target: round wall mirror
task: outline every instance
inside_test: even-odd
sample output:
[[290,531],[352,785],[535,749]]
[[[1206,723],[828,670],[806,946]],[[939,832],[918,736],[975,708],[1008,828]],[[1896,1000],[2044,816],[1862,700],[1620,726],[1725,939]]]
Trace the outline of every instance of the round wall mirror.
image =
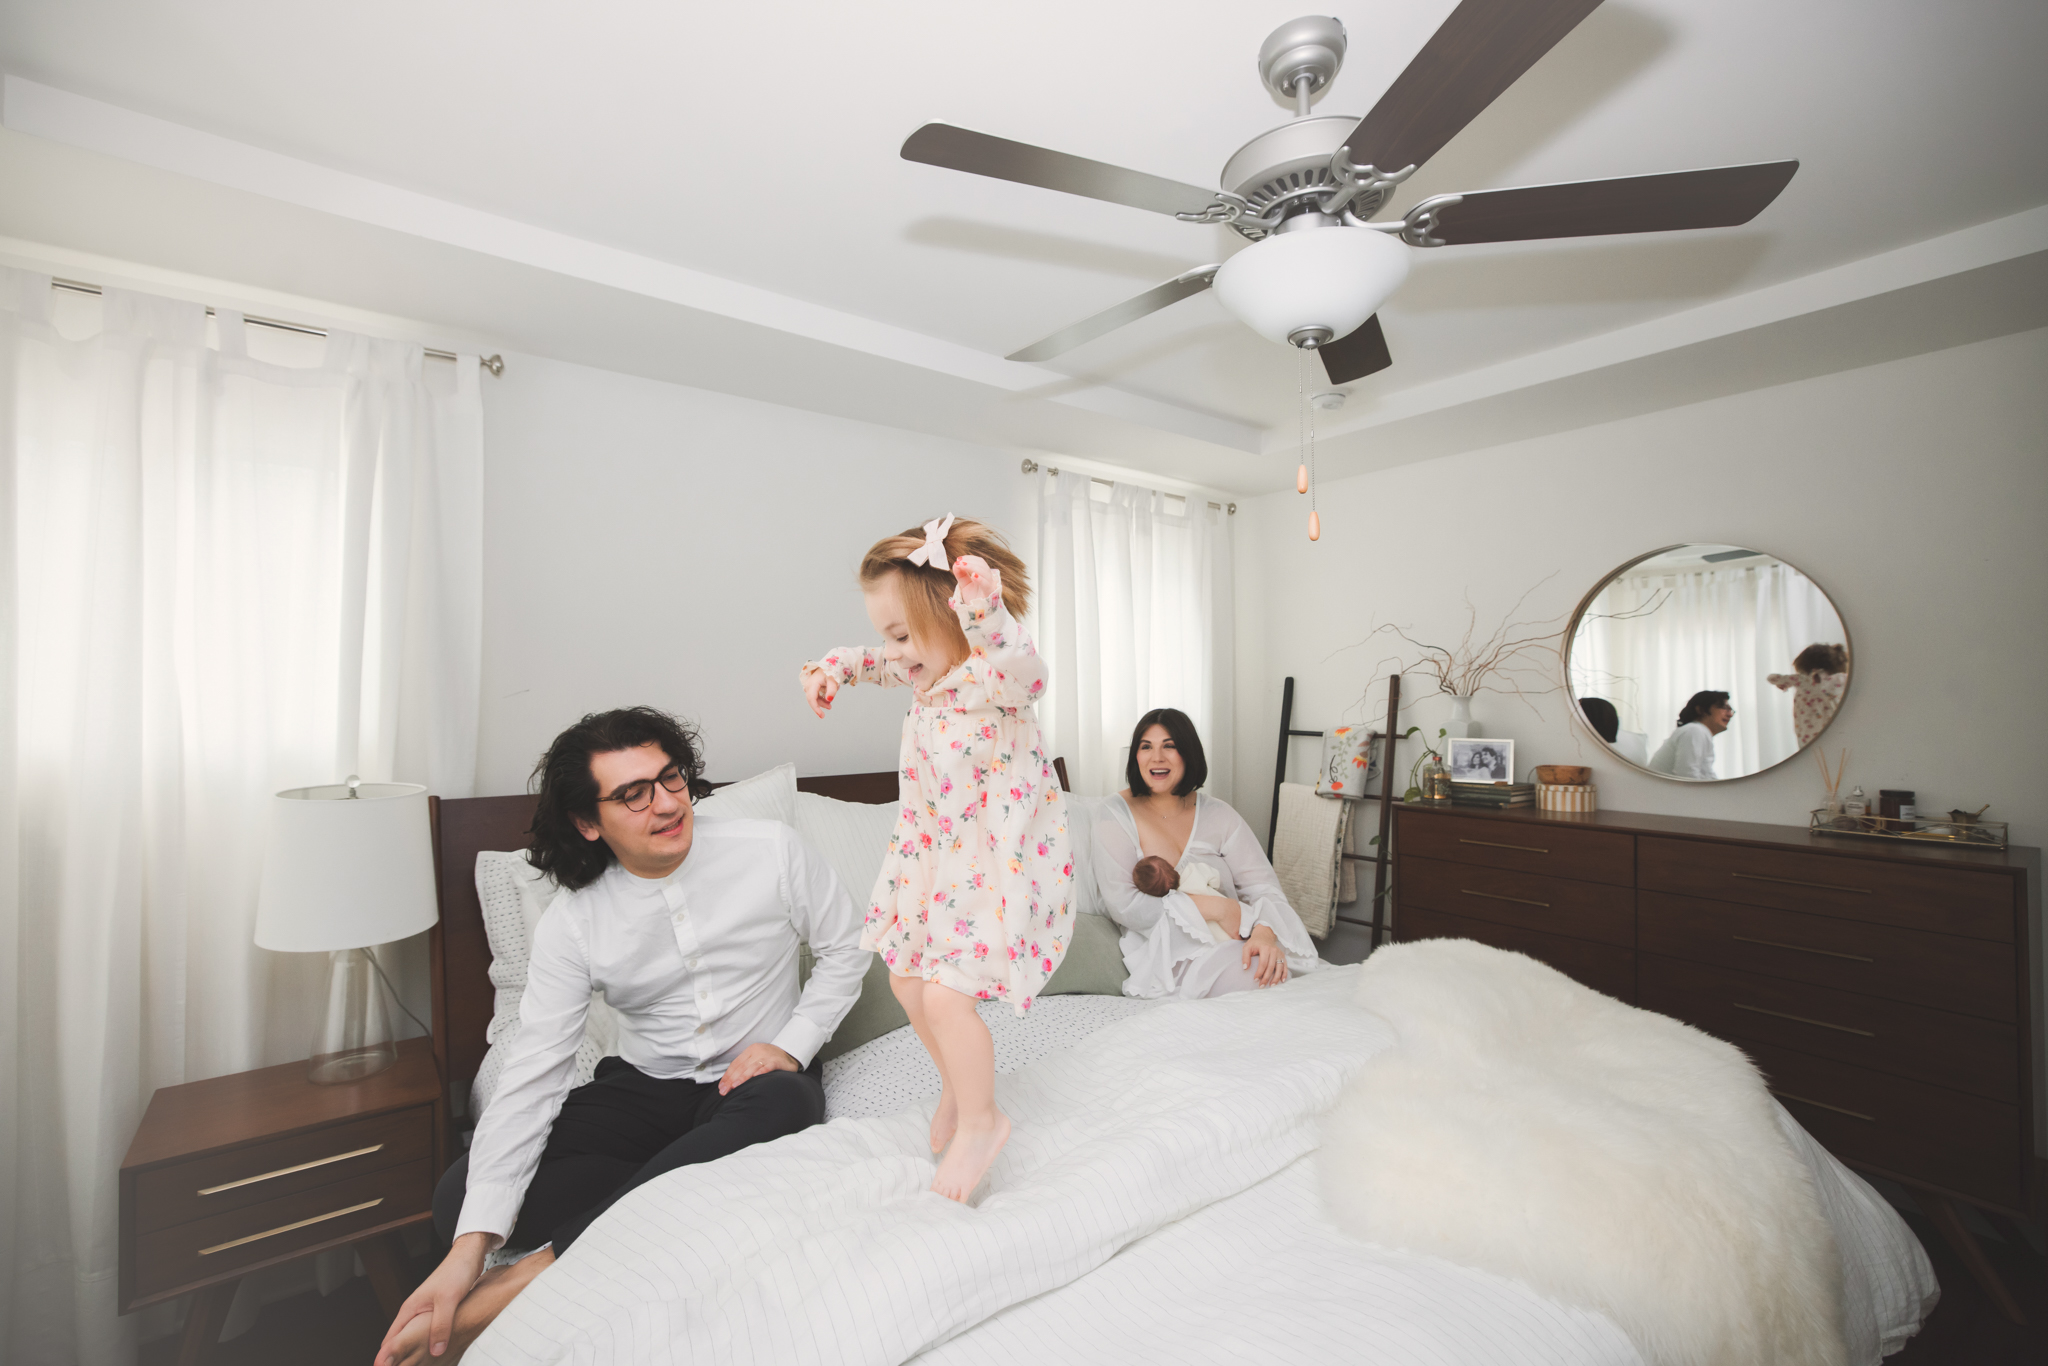
[[1744,547],[1696,544],[1665,548],[1626,563],[1605,578],[1582,601],[1567,633],[1566,680],[1580,717],[1617,757],[1642,770],[1682,781],[1724,781],[1764,771],[1794,756],[1823,733],[1846,694],[1852,672],[1848,633],[1832,601],[1810,577],[1773,555]]

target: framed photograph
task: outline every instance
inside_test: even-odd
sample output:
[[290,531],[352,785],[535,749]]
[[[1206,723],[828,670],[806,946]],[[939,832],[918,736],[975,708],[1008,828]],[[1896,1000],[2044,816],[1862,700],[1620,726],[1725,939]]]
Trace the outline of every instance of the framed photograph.
[[1514,742],[1509,739],[1478,738],[1452,738],[1447,741],[1447,763],[1453,783],[1479,783],[1512,782],[1514,770],[1513,756]]

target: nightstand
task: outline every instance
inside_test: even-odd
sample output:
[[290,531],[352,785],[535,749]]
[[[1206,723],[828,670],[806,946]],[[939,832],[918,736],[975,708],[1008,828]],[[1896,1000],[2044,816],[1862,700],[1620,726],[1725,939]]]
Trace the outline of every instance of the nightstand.
[[178,1366],[193,1366],[212,1351],[239,1279],[248,1272],[343,1245],[354,1245],[387,1312],[395,1316],[401,1298],[399,1228],[430,1220],[432,1190],[442,1168],[441,1086],[428,1038],[402,1040],[395,1065],[359,1082],[320,1087],[308,1081],[304,1061],[158,1090],[152,1098],[121,1169],[119,1291],[123,1314],[196,1290],[181,1346]]

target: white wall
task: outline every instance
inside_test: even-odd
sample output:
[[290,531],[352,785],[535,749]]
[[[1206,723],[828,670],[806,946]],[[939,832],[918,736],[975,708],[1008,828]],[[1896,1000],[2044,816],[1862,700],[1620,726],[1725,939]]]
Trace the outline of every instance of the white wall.
[[[1724,542],[1770,551],[1809,573],[1832,595],[1848,627],[1857,664],[1848,700],[1821,743],[1851,753],[1845,786],[1913,788],[1923,810],[1991,804],[1990,816],[2011,821],[2013,842],[2040,846],[2048,828],[2048,488],[2048,331],[2036,331],[1511,445],[1365,475],[1321,488],[1322,541],[1306,541],[1307,499],[1290,492],[1239,501],[1237,802],[1248,815],[1268,811],[1281,677],[1297,677],[1296,726],[1316,728],[1384,714],[1384,640],[1353,649],[1376,623],[1397,622],[1424,640],[1461,634],[1467,594],[1487,629],[1532,585],[1525,614],[1564,617],[1593,585],[1624,560],[1669,543]],[[1523,701],[1484,693],[1473,711],[1483,733],[1515,739],[1518,771],[1538,762],[1591,763],[1603,808],[1802,825],[1825,792],[1814,758],[1807,754],[1763,774],[1710,786],[1681,785],[1623,768],[1578,724],[1562,692]],[[1448,709],[1432,696],[1408,715],[1432,734]],[[1311,741],[1295,749],[1296,774],[1312,771]],[[1403,682],[1412,697],[1426,685],[1412,672]],[[1360,705],[1369,683],[1377,706]]]
[[646,702],[700,723],[713,780],[738,778],[790,759],[806,774],[893,769],[908,695],[863,688],[844,693],[827,720],[814,718],[798,693],[798,666],[834,645],[866,643],[873,637],[854,578],[859,557],[875,540],[947,512],[976,516],[1002,530],[1030,563],[1036,506],[1017,454],[528,356],[509,355],[504,377],[486,381],[483,681],[477,793],[522,792],[535,760],[559,731],[586,712]]

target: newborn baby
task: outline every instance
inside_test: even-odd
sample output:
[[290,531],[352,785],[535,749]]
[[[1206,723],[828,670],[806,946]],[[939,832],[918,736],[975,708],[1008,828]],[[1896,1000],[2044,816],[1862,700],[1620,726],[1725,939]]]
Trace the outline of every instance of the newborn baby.
[[[1133,867],[1132,880],[1139,891],[1152,896],[1163,896],[1172,891],[1179,890],[1192,895],[1221,896],[1219,872],[1211,866],[1193,862],[1183,871],[1177,871],[1169,861],[1160,856],[1149,856],[1142,859]],[[1217,922],[1205,920],[1212,941],[1219,944],[1232,942],[1228,933]]]

